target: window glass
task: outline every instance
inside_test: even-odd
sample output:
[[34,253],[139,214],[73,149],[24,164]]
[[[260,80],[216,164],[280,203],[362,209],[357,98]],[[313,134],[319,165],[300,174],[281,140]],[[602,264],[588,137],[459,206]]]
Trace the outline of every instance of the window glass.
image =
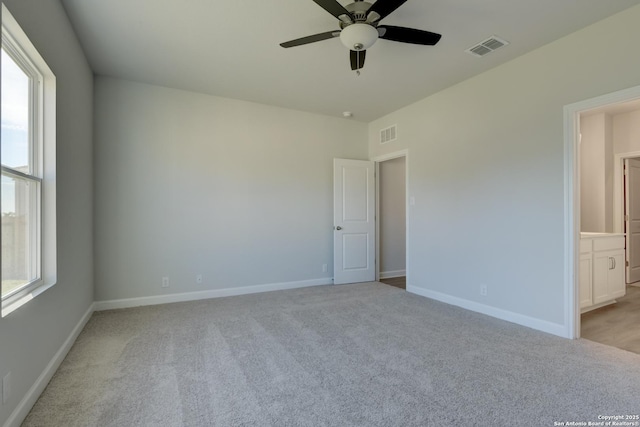
[[22,178],[10,176],[3,173],[1,182],[2,188],[1,208],[2,232],[2,298],[10,294],[37,279],[37,269],[34,264],[35,260],[33,254],[33,226],[32,203],[37,195],[35,194],[37,183]]
[[30,78],[2,48],[1,69],[2,80],[1,85],[1,150],[0,157],[2,165],[10,167],[25,173],[31,173],[30,162],[30,113]]
[[19,291],[39,279],[39,232],[40,180],[33,173],[35,168],[31,154],[36,141],[30,135],[34,127],[32,111],[34,93],[31,90],[33,77],[26,73],[3,47],[1,61],[1,141],[0,161],[2,165],[2,173],[0,193],[0,215],[2,223],[1,248],[1,297],[5,298]]

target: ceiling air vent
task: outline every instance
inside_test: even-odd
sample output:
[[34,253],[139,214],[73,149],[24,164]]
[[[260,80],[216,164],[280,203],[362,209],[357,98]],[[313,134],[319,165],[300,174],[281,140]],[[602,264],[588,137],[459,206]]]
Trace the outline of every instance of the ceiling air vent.
[[396,140],[397,134],[397,125],[393,125],[380,131],[380,144],[383,144]]
[[509,42],[494,35],[478,44],[464,51],[479,57],[483,56],[500,48],[509,44]]

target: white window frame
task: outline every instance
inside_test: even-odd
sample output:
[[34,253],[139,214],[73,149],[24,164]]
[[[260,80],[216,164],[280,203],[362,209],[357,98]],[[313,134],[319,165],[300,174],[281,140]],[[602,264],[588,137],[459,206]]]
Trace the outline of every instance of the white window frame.
[[54,285],[57,279],[56,230],[56,77],[25,33],[3,3],[2,8],[2,48],[23,70],[31,79],[30,95],[31,101],[30,120],[30,160],[31,170],[26,174],[6,166],[2,166],[3,174],[27,180],[36,184],[37,190],[34,199],[30,201],[29,211],[33,225],[31,232],[30,257],[35,257],[34,272],[35,280],[2,298],[1,317],[6,316]]

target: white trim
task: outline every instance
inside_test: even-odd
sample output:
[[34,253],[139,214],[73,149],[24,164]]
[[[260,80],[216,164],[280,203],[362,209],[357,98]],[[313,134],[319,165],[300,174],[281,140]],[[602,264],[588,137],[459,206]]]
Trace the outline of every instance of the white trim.
[[282,290],[292,289],[323,285],[329,285],[333,283],[333,279],[328,277],[324,278],[299,281],[246,286],[234,288],[228,288],[172,294],[113,300],[95,301],[95,311],[100,311],[114,309],[118,309],[161,304],[192,301],[207,299],[241,295]]
[[578,162],[579,158],[578,144],[576,140],[579,136],[579,115],[565,106],[564,111],[564,192],[565,196],[564,211],[564,296],[565,302],[564,315],[565,331],[564,336],[571,339],[580,338],[580,329],[579,318],[576,323],[576,313],[580,312],[577,289],[578,270],[579,266],[576,261],[580,258],[575,256],[575,248],[580,246],[578,241],[580,227],[579,204],[580,189],[579,184]]
[[35,403],[42,393],[57,370],[94,312],[94,303],[92,303],[71,332],[60,348],[31,387],[4,424],[4,427],[19,427],[26,417]]
[[405,149],[383,155],[377,156],[373,158],[370,158],[370,161],[378,162],[382,162],[384,161],[402,157],[408,157],[409,153],[409,149]]
[[[376,209],[376,218],[380,218],[379,193],[379,188],[380,184],[379,179],[379,167],[380,163],[385,161],[403,157],[405,158],[405,271],[405,277],[408,270],[409,258],[409,207],[409,149],[404,149],[369,159],[375,163]],[[376,270],[375,281],[385,278],[380,271],[380,243],[379,239],[380,233],[380,222],[376,220],[376,240],[375,244],[376,248]]]
[[406,270],[393,270],[395,271],[391,271],[381,272],[379,273],[380,279],[384,279],[400,277],[406,276]]
[[640,157],[640,151],[634,152],[622,153],[614,154],[614,174],[613,215],[614,220],[613,227],[613,233],[624,233],[624,196],[622,183],[624,179],[623,170],[623,164],[625,159]]
[[583,314],[603,307],[617,303],[617,300],[613,299],[613,300],[606,301],[598,304],[581,309],[581,314]]
[[564,265],[565,269],[564,280],[565,312],[565,336],[569,338],[580,338],[580,330],[579,285],[578,281],[579,257],[575,257],[575,249],[579,243],[580,223],[580,212],[579,197],[580,193],[579,180],[579,115],[583,112],[608,105],[640,99],[640,86],[636,86],[572,104],[564,106],[564,226]]
[[4,3],[2,3],[2,45],[23,70],[32,80],[32,110],[30,114],[31,131],[33,139],[30,143],[33,148],[31,162],[35,169],[29,172],[29,178],[41,182],[37,187],[39,194],[36,200],[31,200],[29,210],[36,210],[34,222],[37,229],[33,233],[33,240],[29,245],[35,253],[29,256],[35,259],[37,274],[33,275],[38,278],[33,283],[14,293],[4,297],[0,305],[0,317],[5,317],[57,282],[56,228],[56,77]]
[[41,284],[35,287],[30,287],[28,292],[24,293],[20,293],[19,297],[10,299],[10,303],[2,306],[2,317],[5,317],[15,311],[22,306],[35,298],[42,293],[55,285],[55,283],[50,283],[48,284]]
[[538,319],[509,311],[500,309],[476,302],[425,289],[410,285],[407,285],[407,292],[415,294],[469,310],[534,329],[555,335],[565,337],[565,325],[554,323]]

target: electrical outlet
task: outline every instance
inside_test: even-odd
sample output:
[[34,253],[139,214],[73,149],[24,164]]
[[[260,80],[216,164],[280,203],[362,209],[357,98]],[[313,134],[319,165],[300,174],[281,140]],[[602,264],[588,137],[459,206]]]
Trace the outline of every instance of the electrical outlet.
[[200,274],[196,276],[196,283],[198,284],[202,284],[203,282],[203,278],[202,274]]
[[328,266],[327,264],[323,264],[322,267],[322,272],[327,272],[328,270]]
[[165,288],[169,287],[169,277],[163,277],[162,280],[162,287]]
[[480,295],[483,296],[487,296],[488,292],[488,288],[487,285],[480,285]]
[[3,377],[2,382],[2,403],[5,404],[8,402],[11,392],[11,372],[9,372]]

